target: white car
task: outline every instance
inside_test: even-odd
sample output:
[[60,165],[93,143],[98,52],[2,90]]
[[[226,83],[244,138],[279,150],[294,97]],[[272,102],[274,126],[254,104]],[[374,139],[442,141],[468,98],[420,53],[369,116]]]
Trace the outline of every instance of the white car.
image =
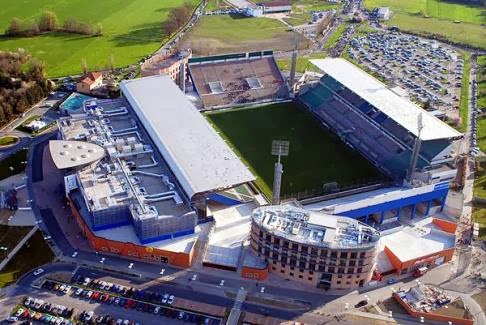
[[86,315],[85,317],[85,321],[90,321],[92,318],[94,314],[94,313],[93,311],[89,311]]
[[174,297],[175,299],[174,295],[170,295],[168,299],[167,304],[172,305],[174,301]]
[[59,288],[58,292],[59,291],[60,292],[64,292],[64,291],[66,287],[65,283],[64,285],[63,283]]
[[15,314],[15,317],[19,317],[25,310],[26,309],[20,308],[19,308]]
[[45,272],[44,271],[42,268],[40,268],[36,270],[33,272],[34,277],[35,276],[37,276]]
[[169,296],[170,295],[166,293],[166,295],[165,293],[161,301],[163,304],[166,304],[168,300]]
[[78,288],[75,292],[74,294],[76,295],[74,296],[78,296],[82,293],[83,289],[82,288]]
[[7,319],[7,321],[13,323],[18,321],[18,317],[13,316],[9,316]]

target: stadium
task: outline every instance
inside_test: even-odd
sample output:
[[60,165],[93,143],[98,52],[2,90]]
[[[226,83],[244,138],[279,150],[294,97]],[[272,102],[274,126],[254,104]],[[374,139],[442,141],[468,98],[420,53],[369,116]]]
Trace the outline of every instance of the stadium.
[[[410,272],[426,263],[440,264],[451,259],[451,244],[454,240],[453,226],[443,220],[450,181],[455,178],[454,143],[463,135],[390,90],[386,86],[343,59],[312,60],[323,72],[317,81],[303,83],[295,94],[278,69],[270,51],[205,58],[192,58],[188,65],[189,83],[181,90],[166,74],[125,81],[121,85],[122,98],[115,100],[93,100],[85,103],[84,113],[60,119],[59,140],[51,142],[50,149],[54,165],[65,173],[66,195],[74,217],[90,243],[96,250],[183,267],[191,267],[197,250],[202,255],[202,265],[235,271],[241,267],[243,277],[263,279],[277,266],[267,264],[280,262],[285,273],[291,277],[288,261],[271,254],[267,256],[247,244],[256,216],[252,211],[271,202],[275,158],[270,151],[273,139],[290,141],[289,157],[283,157],[282,202],[293,206],[284,215],[295,210],[318,216],[297,226],[312,231],[326,225],[328,236],[348,228],[322,223],[331,216],[354,231],[373,228],[382,236],[392,235],[415,223],[422,229],[374,243],[364,281],[357,278],[348,286],[365,285],[369,280],[375,258],[379,274]],[[427,254],[418,250],[404,254],[394,244],[402,238],[414,237]],[[324,268],[310,283],[328,288],[320,282],[334,272]],[[310,260],[300,260],[308,278],[317,270]],[[292,230],[287,239],[302,244],[299,233]],[[338,282],[341,274],[337,272],[331,287],[348,287]],[[287,226],[277,225],[275,229],[264,226],[276,234]],[[349,259],[348,248],[344,247],[339,256]],[[287,224],[293,220],[282,217],[281,221]],[[316,242],[316,246],[330,245]]]

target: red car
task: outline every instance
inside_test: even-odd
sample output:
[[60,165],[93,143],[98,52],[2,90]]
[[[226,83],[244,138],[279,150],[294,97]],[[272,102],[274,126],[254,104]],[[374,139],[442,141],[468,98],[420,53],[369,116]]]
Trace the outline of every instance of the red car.
[[93,292],[92,296],[91,297],[92,300],[97,300],[99,298],[100,294],[99,292]]
[[102,301],[105,303],[109,300],[110,296],[111,295],[106,294],[104,296],[103,294]]
[[131,300],[127,300],[127,304],[126,302],[125,307],[127,309],[133,309],[135,306],[135,301]]

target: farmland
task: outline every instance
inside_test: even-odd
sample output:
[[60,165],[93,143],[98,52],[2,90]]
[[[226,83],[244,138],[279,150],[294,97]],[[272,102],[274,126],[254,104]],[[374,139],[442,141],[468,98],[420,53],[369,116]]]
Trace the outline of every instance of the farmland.
[[[85,59],[89,68],[94,69],[108,66],[110,55],[114,56],[115,66],[123,66],[135,63],[145,56],[158,49],[166,36],[163,30],[163,23],[167,16],[170,9],[183,4],[185,0],[117,0],[105,1],[83,0],[64,1],[60,0],[27,0],[20,3],[13,0],[3,0],[0,15],[0,33],[4,32],[13,16],[25,20],[36,19],[43,10],[51,10],[56,13],[61,23],[68,17],[73,17],[91,24],[101,24],[103,35],[96,37],[54,32],[32,37],[10,38],[0,37],[0,50],[15,50],[22,47],[32,55],[45,61],[47,74],[51,77],[81,73],[81,60]],[[191,0],[195,5],[198,0]]]
[[389,7],[393,12],[393,16],[388,25],[395,25],[404,30],[430,35],[435,34],[454,42],[467,44],[472,46],[486,48],[486,43],[484,42],[485,28],[483,27],[486,22],[486,7],[482,6],[475,6],[437,0],[410,0],[406,1],[384,0],[365,0],[365,7],[371,9],[371,8],[384,6]]
[[219,16],[206,16],[199,20],[195,27],[184,37],[179,45],[180,48],[191,48],[196,55],[207,55],[272,49],[277,51],[280,50],[292,50],[294,42],[298,42],[300,48],[306,48],[309,44],[303,37],[291,31],[283,24],[277,20],[266,18],[247,18],[241,15],[221,15]]

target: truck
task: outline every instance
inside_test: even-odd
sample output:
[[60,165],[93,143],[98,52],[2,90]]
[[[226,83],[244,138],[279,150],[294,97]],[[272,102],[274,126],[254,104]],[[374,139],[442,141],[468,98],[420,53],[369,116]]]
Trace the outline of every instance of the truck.
[[413,277],[417,278],[425,274],[426,272],[427,274],[428,268],[424,266],[425,267],[420,267],[414,271],[413,276]]

